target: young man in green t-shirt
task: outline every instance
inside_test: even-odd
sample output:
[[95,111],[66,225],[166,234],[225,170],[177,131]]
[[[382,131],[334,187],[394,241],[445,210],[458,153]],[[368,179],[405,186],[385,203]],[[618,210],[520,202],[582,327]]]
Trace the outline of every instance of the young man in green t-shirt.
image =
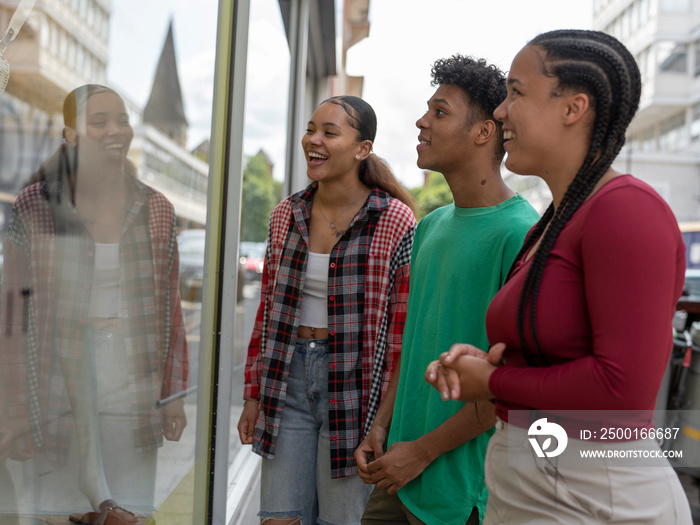
[[457,55],[434,63],[432,84],[439,87],[428,102],[428,111],[415,123],[419,129],[418,167],[443,173],[455,202],[431,213],[419,222],[412,251],[410,286],[401,358],[368,435],[355,452],[359,474],[366,483],[376,484],[362,519],[363,525],[404,523],[451,525],[478,524],[485,509],[487,493],[483,477],[485,451],[496,419],[492,402],[471,404],[444,400],[422,379],[427,366],[454,343],[467,341],[481,348],[489,348],[483,320],[490,300],[502,285],[529,229],[540,217],[524,198],[511,190],[501,178],[500,167],[504,154],[501,124],[493,118],[493,111],[507,95],[504,73],[484,61]]

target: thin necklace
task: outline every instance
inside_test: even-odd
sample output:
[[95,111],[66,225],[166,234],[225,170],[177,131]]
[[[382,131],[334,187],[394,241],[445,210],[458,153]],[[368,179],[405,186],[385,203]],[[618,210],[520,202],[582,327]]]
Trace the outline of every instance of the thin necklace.
[[356,199],[354,199],[350,205],[339,212],[334,219],[330,220],[325,214],[323,210],[323,204],[322,199],[320,193],[317,193],[319,200],[319,210],[324,218],[328,223],[329,227],[337,239],[344,234],[348,229],[342,229],[344,230],[337,229],[335,223],[339,217],[354,206],[364,193],[365,188],[363,187],[360,193]]

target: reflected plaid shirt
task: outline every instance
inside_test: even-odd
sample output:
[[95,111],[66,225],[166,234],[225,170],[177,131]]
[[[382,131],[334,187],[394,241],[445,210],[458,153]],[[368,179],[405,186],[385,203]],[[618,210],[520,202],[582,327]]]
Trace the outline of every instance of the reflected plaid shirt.
[[[406,205],[381,190],[373,189],[366,202],[331,252],[329,264],[328,300],[329,360],[329,413],[331,460],[331,477],[336,478],[357,473],[353,453],[370,427],[382,396],[385,392],[400,351],[408,291],[410,257],[415,227],[414,215]],[[261,301],[249,347],[245,373],[246,384],[243,397],[260,399],[260,409],[256,425],[253,449],[265,458],[274,458],[275,445],[285,401],[288,373],[294,350],[300,315],[300,301],[305,276],[309,233],[308,227],[313,195],[317,187],[316,183],[280,203],[271,214],[267,253],[262,282]]]
[[[84,359],[86,321],[89,314],[95,247],[74,206],[61,190],[61,178],[28,186],[18,195],[13,208],[5,248],[4,274],[0,294],[0,393],[5,392],[7,416],[11,419],[30,421],[36,446],[43,448],[55,461],[65,461],[69,450],[72,425],[71,409],[61,368]],[[149,450],[162,444],[162,425],[157,401],[186,389],[189,364],[178,285],[179,269],[174,210],[171,203],[161,194],[134,178],[129,178],[129,198],[120,246],[122,304],[121,314],[127,329],[125,341],[132,397],[134,438],[136,450]]]

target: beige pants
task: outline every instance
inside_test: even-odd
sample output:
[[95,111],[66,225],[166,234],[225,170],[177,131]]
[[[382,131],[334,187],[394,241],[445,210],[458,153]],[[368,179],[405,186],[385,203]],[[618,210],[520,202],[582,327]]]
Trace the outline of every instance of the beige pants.
[[536,464],[534,452],[531,466],[522,463],[523,454],[517,456],[519,460],[508,465],[509,432],[521,433],[515,440],[510,436],[511,450],[514,442],[522,443],[523,451],[530,446],[527,440],[527,430],[509,425],[496,431],[489,443],[485,463],[485,480],[490,493],[483,525],[536,524],[540,525],[557,524],[625,524],[632,525],[657,524],[692,525],[692,518],[687,498],[675,472],[670,465],[663,467],[619,466],[601,461],[586,467],[562,466],[552,457],[547,467]]

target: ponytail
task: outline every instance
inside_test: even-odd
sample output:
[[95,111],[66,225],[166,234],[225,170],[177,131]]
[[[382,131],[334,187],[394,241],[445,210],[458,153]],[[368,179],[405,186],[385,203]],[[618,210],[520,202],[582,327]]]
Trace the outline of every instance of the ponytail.
[[359,174],[361,182],[370,188],[375,187],[385,191],[408,206],[417,218],[418,214],[417,207],[412,195],[401,183],[395,176],[387,163],[381,158],[371,153],[360,165]]

